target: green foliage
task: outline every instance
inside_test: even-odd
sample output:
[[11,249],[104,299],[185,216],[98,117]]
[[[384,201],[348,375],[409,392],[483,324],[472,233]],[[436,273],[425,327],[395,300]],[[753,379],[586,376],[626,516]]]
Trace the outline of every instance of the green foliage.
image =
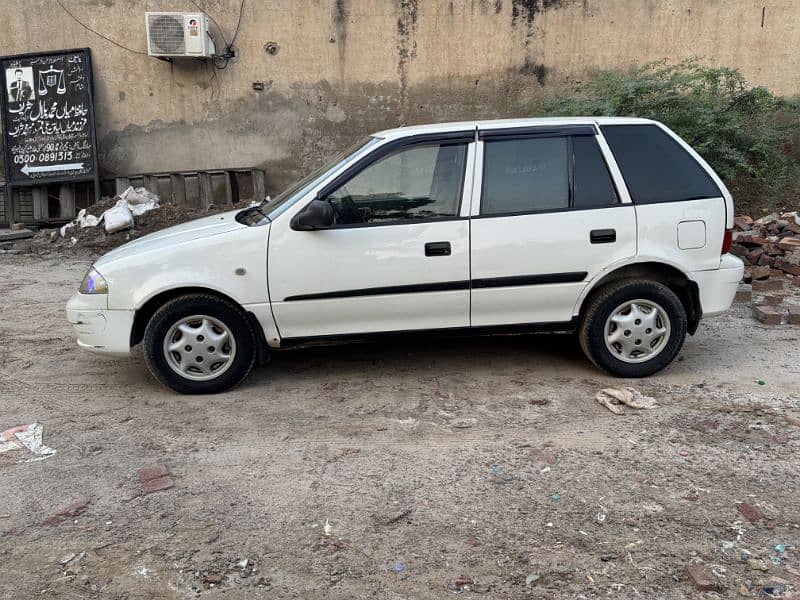
[[732,188],[759,194],[766,200],[774,199],[789,187],[795,188],[800,171],[798,157],[792,150],[793,140],[800,122],[800,103],[777,97],[764,87],[750,87],[737,69],[707,66],[695,58],[676,64],[652,63],[626,71],[597,71],[572,90],[560,90],[537,101],[530,109],[534,115],[638,116],[662,121],[694,147]]

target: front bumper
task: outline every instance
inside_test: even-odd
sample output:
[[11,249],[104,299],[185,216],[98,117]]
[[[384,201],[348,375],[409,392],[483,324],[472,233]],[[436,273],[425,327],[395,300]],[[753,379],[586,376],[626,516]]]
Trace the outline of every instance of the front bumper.
[[107,294],[87,294],[75,293],[67,303],[66,312],[67,319],[72,325],[77,337],[77,343],[81,348],[98,353],[115,356],[126,356],[130,354],[130,339],[133,322],[134,312],[126,310],[108,310],[107,305]]
[[737,256],[726,254],[721,257],[719,269],[692,272],[691,276],[698,286],[703,318],[722,314],[730,308],[743,275],[744,264]]

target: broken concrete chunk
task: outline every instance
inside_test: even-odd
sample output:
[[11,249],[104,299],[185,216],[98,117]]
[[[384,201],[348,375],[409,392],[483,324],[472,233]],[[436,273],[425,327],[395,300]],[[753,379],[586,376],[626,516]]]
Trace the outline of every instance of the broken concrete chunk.
[[174,482],[167,467],[162,464],[157,464],[150,467],[143,468],[138,471],[138,475],[141,483],[143,492],[148,494],[169,489],[174,487]]
[[709,568],[702,564],[691,564],[686,567],[688,578],[698,591],[711,591],[716,589],[716,581],[712,573]]
[[746,503],[740,503],[737,505],[737,509],[742,516],[746,519],[751,522],[755,522],[763,518],[763,513],[756,507],[750,504]]
[[91,497],[87,497],[62,507],[46,519],[42,524],[50,526],[55,525],[69,518],[82,514],[91,502]]
[[174,483],[173,478],[167,475],[167,476],[160,477],[148,480],[142,483],[142,489],[145,494],[149,494],[160,491],[166,490],[174,487]]
[[20,240],[34,237],[34,232],[30,230],[22,228],[23,229],[13,228],[9,230],[5,229],[0,230],[0,242],[8,242],[16,240]]
[[782,320],[782,313],[773,307],[765,305],[757,305],[753,307],[753,314],[758,321],[766,325],[780,325]]
[[752,285],[748,284],[740,284],[737,290],[735,297],[735,302],[750,302],[752,299]]
[[763,281],[753,281],[752,286],[752,290],[755,292],[764,292],[779,291],[784,288],[784,282],[780,279],[771,279]]
[[143,483],[147,481],[165,476],[170,474],[169,470],[162,464],[158,464],[153,466],[141,469],[137,472],[141,483]]

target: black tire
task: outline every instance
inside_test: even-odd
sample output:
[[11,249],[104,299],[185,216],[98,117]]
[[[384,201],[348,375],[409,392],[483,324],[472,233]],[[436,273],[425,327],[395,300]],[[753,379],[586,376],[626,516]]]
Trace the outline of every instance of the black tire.
[[[633,378],[646,377],[659,371],[668,365],[676,357],[684,342],[687,330],[687,318],[684,306],[675,293],[662,283],[649,280],[623,280],[606,285],[591,296],[583,313],[579,331],[580,344],[587,357],[598,367],[618,377]],[[670,332],[661,350],[651,358],[640,362],[633,363],[622,360],[607,347],[605,326],[611,314],[626,302],[641,299],[655,303],[661,307],[669,320]]]
[[[256,357],[256,337],[247,317],[240,307],[222,298],[205,294],[187,294],[171,300],[157,310],[150,320],[145,331],[143,343],[143,353],[149,369],[156,379],[174,391],[185,394],[212,394],[229,390],[243,380],[253,367]],[[180,374],[169,364],[164,348],[164,341],[173,326],[181,320],[195,315],[208,316],[225,325],[235,341],[235,351],[230,362],[224,371],[218,376],[202,381],[195,380]]]

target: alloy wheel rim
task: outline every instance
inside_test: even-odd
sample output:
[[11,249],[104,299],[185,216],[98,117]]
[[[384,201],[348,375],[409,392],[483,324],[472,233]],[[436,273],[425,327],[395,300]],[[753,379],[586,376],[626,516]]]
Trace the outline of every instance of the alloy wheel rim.
[[670,320],[665,310],[657,303],[650,300],[637,299],[624,302],[611,312],[605,323],[604,332],[605,343],[607,348],[615,358],[627,363],[641,363],[649,361],[662,352],[669,341],[671,329]]
[[163,342],[163,351],[165,359],[172,370],[182,377],[195,381],[207,381],[217,378],[230,368],[236,356],[236,342],[230,328],[221,321],[208,315],[193,315],[180,319],[171,326]]

